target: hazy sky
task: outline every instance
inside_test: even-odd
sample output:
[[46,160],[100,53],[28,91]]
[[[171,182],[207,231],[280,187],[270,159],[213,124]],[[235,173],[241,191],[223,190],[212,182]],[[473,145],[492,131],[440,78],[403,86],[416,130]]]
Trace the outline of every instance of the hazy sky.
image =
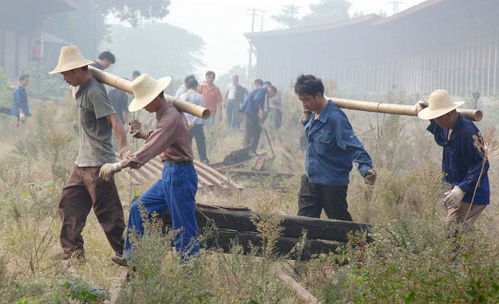
[[[309,4],[318,2],[318,0],[198,0],[171,0],[170,13],[164,20],[171,24],[185,29],[202,37],[205,42],[204,55],[202,59],[207,66],[199,68],[197,72],[201,74],[208,69],[214,70],[218,74],[222,74],[235,65],[246,65],[248,61],[248,43],[243,34],[251,31],[251,18],[249,11],[254,8],[264,11],[263,26],[264,31],[272,30],[280,27],[270,16],[278,14],[283,5],[289,5],[293,4],[300,7],[302,14],[307,12]],[[361,12],[365,14],[384,12],[391,16],[393,4],[391,0],[350,0],[352,7],[350,13]],[[403,0],[399,7],[399,11],[424,1],[422,0]],[[255,31],[260,31],[261,25],[261,17],[256,17]]]

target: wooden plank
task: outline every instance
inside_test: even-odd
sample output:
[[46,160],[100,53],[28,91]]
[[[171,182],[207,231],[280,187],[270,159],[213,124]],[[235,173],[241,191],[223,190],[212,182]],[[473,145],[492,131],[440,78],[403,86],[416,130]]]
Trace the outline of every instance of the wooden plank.
[[[369,224],[351,222],[335,220],[309,218],[300,216],[291,216],[282,216],[281,226],[283,230],[282,237],[301,238],[305,229],[307,232],[307,239],[327,240],[331,241],[348,242],[348,232],[366,231],[370,228]],[[199,227],[203,228],[207,226],[222,229],[236,230],[240,232],[257,232],[257,228],[250,218],[259,218],[258,214],[248,209],[233,209],[221,207],[198,204],[197,206],[196,215]]]
[[3,106],[0,106],[0,113],[6,114],[9,115],[13,116],[12,115],[11,109]]
[[280,270],[276,273],[278,278],[295,291],[300,298],[306,303],[313,304],[319,304],[320,302],[307,290],[296,281],[290,276],[281,270]]
[[[261,235],[255,232],[241,232],[233,230],[223,229],[217,229],[208,231],[206,239],[202,240],[202,246],[207,249],[212,250],[220,250],[224,252],[231,252],[235,244],[240,246],[243,254],[248,254],[252,253],[258,255],[263,254],[263,241]],[[344,247],[345,244],[340,242],[333,242],[314,240],[306,240],[304,244],[303,251],[299,253],[294,250],[299,242],[300,238],[279,237],[276,242],[274,253],[278,256],[293,259],[308,259],[313,255],[335,252],[339,248]]]

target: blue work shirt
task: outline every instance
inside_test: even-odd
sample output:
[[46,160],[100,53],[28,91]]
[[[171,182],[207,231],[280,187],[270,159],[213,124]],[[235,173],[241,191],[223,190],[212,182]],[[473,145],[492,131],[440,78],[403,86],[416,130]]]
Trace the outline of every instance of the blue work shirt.
[[339,186],[344,186],[349,184],[349,174],[353,166],[352,162],[357,162],[360,175],[364,176],[368,170],[372,168],[372,162],[370,156],[365,150],[360,140],[356,137],[345,113],[334,104],[332,100],[328,100],[327,105],[321,113],[318,119],[314,119],[314,112],[309,118],[303,122],[307,139],[307,145],[305,161],[306,173],[310,182],[315,184]]
[[258,113],[261,109],[262,113],[264,110],[265,102],[267,94],[267,88],[261,87],[253,90],[246,98],[240,110],[240,112],[244,113],[251,118],[256,119],[258,118]]
[[27,94],[25,88],[19,85],[14,89],[13,95],[13,99],[11,111],[11,114],[15,116],[19,116],[19,108],[21,108],[26,116],[30,115],[28,101]]
[[436,123],[431,122],[427,130],[433,134],[437,144],[443,147],[442,170],[445,173],[444,180],[453,186],[457,186],[466,193],[462,201],[470,204],[483,164],[484,166],[481,181],[477,189],[473,203],[479,205],[489,204],[490,194],[488,172],[489,165],[488,161],[484,162],[483,154],[474,146],[474,140],[473,136],[479,136],[479,129],[471,121],[460,115],[459,115],[449,138],[447,141],[449,130],[441,128]]

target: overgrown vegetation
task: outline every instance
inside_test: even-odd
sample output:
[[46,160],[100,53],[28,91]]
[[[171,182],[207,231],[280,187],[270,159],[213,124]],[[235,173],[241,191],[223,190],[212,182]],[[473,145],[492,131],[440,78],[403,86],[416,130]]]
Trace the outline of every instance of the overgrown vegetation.
[[[410,118],[364,114],[349,112],[352,123],[374,159],[379,175],[376,186],[366,186],[356,171],[352,172],[348,198],[354,220],[376,224],[372,234],[374,242],[367,246],[348,247],[337,255],[322,255],[302,264],[294,277],[323,303],[437,302],[442,303],[494,303],[499,301],[497,232],[499,224],[496,194],[491,199],[492,203],[480,218],[476,230],[456,239],[447,233],[442,220],[445,211],[438,202],[446,188],[440,181],[440,151],[425,132],[423,123]],[[77,118],[74,100],[65,99],[59,104],[46,102],[35,109],[32,117],[20,128],[14,129],[14,118],[1,116],[0,124],[7,133],[0,134],[2,142],[0,174],[0,303],[100,303],[107,298],[118,269],[110,260],[113,253],[94,215],[90,213],[84,233],[87,258],[83,263],[64,263],[53,261],[50,256],[59,251],[58,236],[60,225],[57,207],[61,189],[75,158],[77,138],[72,122]],[[275,276],[281,262],[274,253],[273,246],[279,234],[277,212],[295,214],[299,175],[303,170],[303,153],[299,148],[300,126],[296,124],[300,109],[292,95],[286,96],[284,128],[277,130],[269,129],[277,156],[269,169],[299,173],[296,177],[281,182],[277,189],[273,179],[237,180],[247,188],[242,192],[198,192],[198,202],[250,207],[263,215],[254,221],[266,240],[262,256],[241,255],[241,249],[235,246],[230,254],[202,251],[200,255],[183,264],[170,245],[172,234],[163,235],[157,224],[148,224],[145,235],[138,244],[128,281],[123,285],[118,299],[118,303],[301,303],[300,298]],[[222,160],[227,152],[240,147],[242,132],[225,129],[225,123],[207,131],[210,158],[213,162]],[[130,187],[126,178],[118,179],[122,202],[126,204],[131,193],[141,193],[145,187]],[[490,172],[491,188],[499,186],[497,164],[492,160]],[[496,125],[496,121],[486,120],[483,125]],[[268,150],[264,138],[260,150]]]

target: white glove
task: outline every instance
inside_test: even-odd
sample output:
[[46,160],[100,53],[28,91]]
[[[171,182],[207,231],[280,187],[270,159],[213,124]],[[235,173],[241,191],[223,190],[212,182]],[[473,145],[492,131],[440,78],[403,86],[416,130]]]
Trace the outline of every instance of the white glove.
[[375,170],[371,168],[371,169],[368,170],[364,176],[364,180],[365,184],[372,185],[375,183],[377,175]]
[[127,146],[126,146],[122,148],[118,151],[119,157],[122,161],[123,160],[127,158],[131,153],[131,152]]
[[20,112],[19,115],[19,120],[24,123],[26,119],[26,117],[24,113],[22,112]]
[[100,169],[99,173],[99,177],[100,177],[106,180],[106,181],[110,181],[114,173],[121,171],[122,167],[122,166],[121,162],[117,162],[115,163],[107,163],[103,165]]
[[458,186],[454,186],[452,190],[446,192],[443,200],[446,207],[449,208],[459,205],[462,201],[463,197],[465,196],[465,192],[461,190]]

